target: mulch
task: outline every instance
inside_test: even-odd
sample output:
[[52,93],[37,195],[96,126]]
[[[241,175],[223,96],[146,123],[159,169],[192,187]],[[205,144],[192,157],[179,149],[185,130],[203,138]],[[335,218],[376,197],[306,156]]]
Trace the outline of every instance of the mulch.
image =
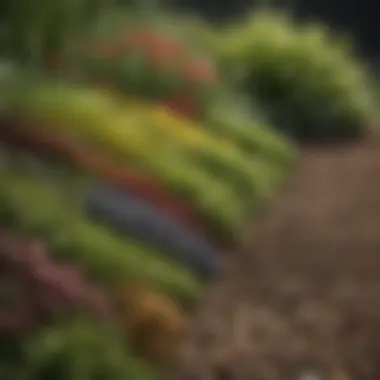
[[212,284],[191,326],[188,338],[182,349],[181,364],[176,379],[191,380],[375,380],[380,380],[380,135],[372,134],[359,141],[324,147],[308,147],[301,150],[301,157],[289,182],[251,229],[249,242],[245,248],[227,259],[226,269],[219,279]]

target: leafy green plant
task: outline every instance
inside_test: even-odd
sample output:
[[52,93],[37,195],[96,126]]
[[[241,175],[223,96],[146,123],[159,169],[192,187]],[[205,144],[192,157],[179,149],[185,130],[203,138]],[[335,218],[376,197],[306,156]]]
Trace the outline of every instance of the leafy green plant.
[[81,380],[100,378],[107,378],[116,380],[123,379],[129,379],[152,380],[158,377],[153,368],[147,363],[138,358],[132,356],[128,347],[121,342],[120,337],[115,331],[94,324],[83,318],[63,318],[62,320],[58,320],[53,324],[45,327],[27,336],[20,346],[25,365],[23,370],[28,379],[52,379],[50,378]]
[[229,28],[224,37],[224,43],[221,47],[221,58],[230,77],[237,82],[270,113],[279,128],[289,134],[302,138],[319,139],[357,135],[372,122],[375,116],[375,110],[369,77],[364,64],[355,55],[350,45],[346,40],[337,37],[321,24],[298,25],[285,14],[267,10],[256,12],[243,23]]
[[29,65],[41,67],[48,52],[57,52],[61,55],[69,55],[72,50],[72,42],[91,25],[98,15],[113,6],[116,1],[110,0],[93,0],[41,1],[33,2],[21,0],[5,1],[3,5],[3,13],[2,28],[4,32],[2,37],[3,51],[5,55]]

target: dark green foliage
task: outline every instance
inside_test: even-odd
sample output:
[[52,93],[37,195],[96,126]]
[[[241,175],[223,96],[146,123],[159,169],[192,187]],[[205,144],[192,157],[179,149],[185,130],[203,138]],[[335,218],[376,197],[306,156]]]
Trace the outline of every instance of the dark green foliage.
[[234,77],[246,91],[266,109],[277,127],[288,135],[301,139],[322,140],[360,135],[377,117],[375,104],[369,76],[364,63],[357,58],[347,42],[335,36],[322,25],[298,25],[286,16],[270,12],[257,12],[252,18],[227,32],[222,50],[223,61],[231,74],[240,74]]

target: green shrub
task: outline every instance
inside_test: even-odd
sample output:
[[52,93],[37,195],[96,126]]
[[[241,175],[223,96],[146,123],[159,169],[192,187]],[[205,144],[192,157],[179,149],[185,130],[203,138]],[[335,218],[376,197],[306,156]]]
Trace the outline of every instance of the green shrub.
[[376,107],[369,82],[369,76],[364,64],[355,55],[347,41],[334,35],[322,25],[316,24],[298,25],[285,15],[271,11],[261,11],[256,13],[245,22],[227,29],[221,45],[221,59],[228,74],[270,113],[278,127],[289,134],[304,139],[321,139],[356,135],[373,122]]

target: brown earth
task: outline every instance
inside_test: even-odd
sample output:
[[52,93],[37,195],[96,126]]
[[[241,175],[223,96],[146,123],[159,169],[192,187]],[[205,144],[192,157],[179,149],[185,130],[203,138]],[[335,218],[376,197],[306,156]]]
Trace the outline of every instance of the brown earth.
[[359,142],[336,146],[303,149],[299,163],[288,185],[272,204],[264,217],[253,226],[254,234],[245,251],[230,257],[226,271],[210,290],[195,320],[188,340],[183,347],[182,369],[176,379],[191,380],[312,380],[317,379],[340,380],[380,380],[380,136],[372,135]]

